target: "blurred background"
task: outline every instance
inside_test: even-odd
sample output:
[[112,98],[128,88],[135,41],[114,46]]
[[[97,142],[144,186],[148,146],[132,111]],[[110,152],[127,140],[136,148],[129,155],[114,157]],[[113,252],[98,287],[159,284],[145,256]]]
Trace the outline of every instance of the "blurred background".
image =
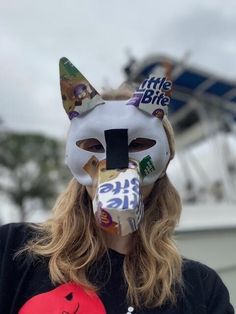
[[0,0],[0,38],[1,42],[0,61],[0,223],[23,221],[41,221],[49,217],[57,194],[63,190],[71,176],[64,165],[64,146],[69,122],[62,105],[59,86],[58,62],[60,57],[67,56],[98,90],[115,88],[125,80],[136,84],[150,73],[163,68],[168,71],[174,83],[174,87],[169,114],[176,136],[177,152],[175,160],[169,166],[168,174],[183,198],[183,211],[181,220],[176,232],[176,241],[183,255],[203,262],[214,268],[220,274],[230,291],[232,302],[236,307],[236,70],[236,42],[235,38],[236,20],[236,0],[213,0],[199,1],[195,0],[163,1],[120,0],[115,2],[106,0],[58,1]]

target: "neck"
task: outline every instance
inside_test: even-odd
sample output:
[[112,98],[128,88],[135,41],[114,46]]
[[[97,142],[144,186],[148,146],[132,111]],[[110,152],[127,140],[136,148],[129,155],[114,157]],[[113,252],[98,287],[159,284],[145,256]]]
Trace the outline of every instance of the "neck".
[[125,236],[112,235],[104,231],[103,231],[103,236],[106,244],[108,248],[110,248],[122,254],[126,254],[125,255],[129,253],[131,243],[132,235],[133,234],[129,234]]

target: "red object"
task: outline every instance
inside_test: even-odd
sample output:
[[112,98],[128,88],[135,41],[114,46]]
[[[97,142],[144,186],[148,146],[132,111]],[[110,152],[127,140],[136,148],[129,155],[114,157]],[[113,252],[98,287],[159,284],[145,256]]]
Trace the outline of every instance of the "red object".
[[18,314],[96,314],[106,314],[106,311],[102,302],[95,292],[90,292],[92,293],[85,292],[83,288],[75,284],[70,283],[66,283],[48,292],[36,295],[27,301],[20,310]]

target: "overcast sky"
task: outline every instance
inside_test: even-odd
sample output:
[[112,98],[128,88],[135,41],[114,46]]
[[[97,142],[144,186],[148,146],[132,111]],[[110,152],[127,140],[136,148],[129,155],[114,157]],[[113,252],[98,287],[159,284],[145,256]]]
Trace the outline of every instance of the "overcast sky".
[[0,93],[1,97],[0,108],[0,116],[4,121],[6,127],[21,130],[30,130],[43,132],[64,139],[69,123],[62,106],[60,95],[58,73],[58,61],[60,57],[67,56],[98,90],[108,83],[113,87],[119,85],[124,78],[121,68],[127,63],[127,50],[140,60],[149,54],[157,53],[166,54],[175,58],[181,58],[190,51],[189,63],[223,76],[236,80],[236,18],[236,0],[192,0],[166,1],[150,0],[146,1],[136,0],[82,0],[63,1],[55,0],[48,1],[16,0],[0,0],[0,35],[1,39],[0,60]]
[[171,0],[167,1],[151,0],[63,0],[42,0],[38,1],[28,0],[0,0],[0,117],[4,122],[4,127],[25,131],[32,131],[41,132],[64,139],[69,123],[63,108],[60,95],[58,65],[59,57],[67,56],[98,90],[107,84],[113,87],[118,86],[124,79],[122,68],[127,62],[127,50],[139,60],[151,54],[166,54],[179,60],[189,53],[188,63],[210,72],[236,80],[236,0]]

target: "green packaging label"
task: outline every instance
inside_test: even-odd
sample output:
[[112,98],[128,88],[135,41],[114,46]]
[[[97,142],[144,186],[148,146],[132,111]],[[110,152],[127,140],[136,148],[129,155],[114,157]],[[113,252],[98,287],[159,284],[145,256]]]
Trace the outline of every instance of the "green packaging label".
[[142,176],[144,177],[146,176],[155,170],[155,168],[151,158],[149,154],[148,156],[144,157],[142,161],[140,163],[140,171]]

